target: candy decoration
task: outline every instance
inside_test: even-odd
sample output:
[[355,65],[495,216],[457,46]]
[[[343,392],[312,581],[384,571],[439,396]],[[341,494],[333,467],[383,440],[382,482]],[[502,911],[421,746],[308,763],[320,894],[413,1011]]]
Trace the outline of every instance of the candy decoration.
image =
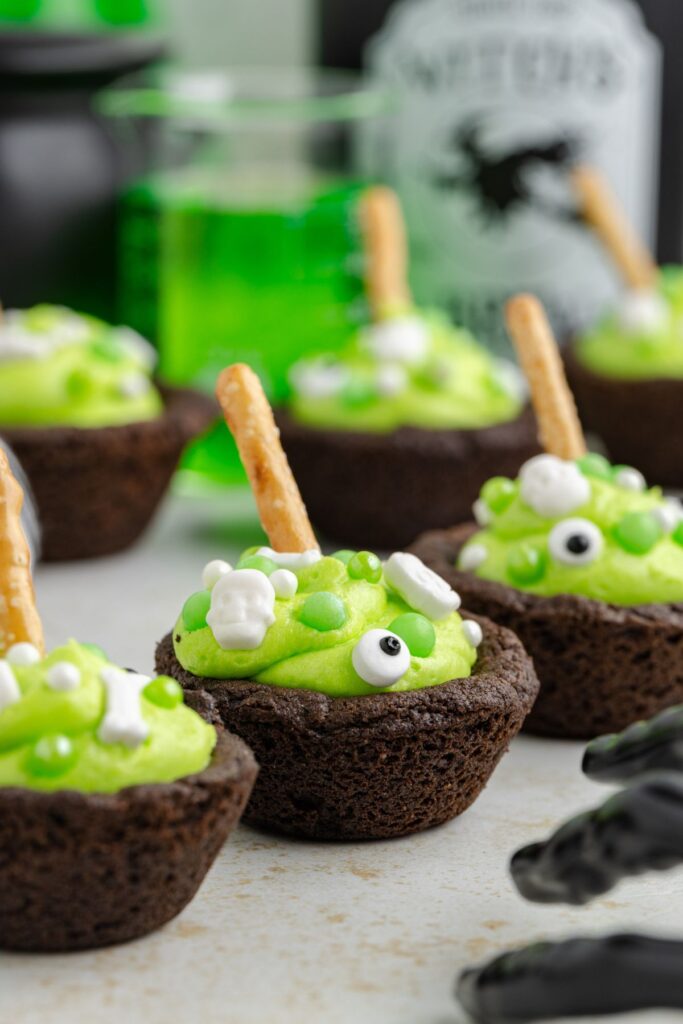
[[282,599],[287,599],[293,597],[296,593],[298,589],[298,579],[296,574],[287,569],[276,569],[270,576],[270,580],[273,587],[277,598]]
[[522,466],[519,476],[520,484],[520,499],[538,515],[549,519],[565,516],[579,509],[590,500],[591,490],[589,481],[574,462],[565,461],[552,455],[547,454],[534,457]]
[[588,453],[577,461],[577,464],[584,475],[608,482],[612,482],[613,476],[613,469],[608,459],[603,456],[596,453]]
[[245,557],[240,560],[237,567],[239,569],[253,569],[262,572],[268,576],[277,570],[278,566],[276,562],[264,555],[257,554]]
[[615,467],[615,483],[622,488],[637,493],[646,491],[647,485],[645,478],[641,472],[633,467],[624,466],[622,467]]
[[347,620],[348,615],[344,602],[335,593],[320,591],[308,596],[299,613],[299,622],[319,632],[327,632],[341,628]]
[[81,680],[81,673],[79,668],[71,662],[63,661],[55,664],[48,669],[47,676],[47,682],[50,688],[59,692],[71,692],[75,690],[80,686]]
[[480,1024],[515,1024],[560,1018],[615,1014],[648,1009],[683,1009],[683,942],[628,934],[600,938],[577,938],[557,943],[538,943],[497,957],[485,966],[467,970],[461,975],[457,985],[457,997],[471,1018]]
[[549,534],[548,543],[548,549],[552,558],[559,564],[571,567],[582,567],[592,564],[602,553],[604,546],[604,540],[602,532],[596,524],[589,520],[577,518],[562,521],[557,524]]
[[506,510],[516,495],[517,489],[514,481],[506,477],[494,477],[487,482],[482,489],[481,494],[481,498],[491,511],[496,515],[500,514]]
[[31,642],[41,654],[44,649],[43,631],[36,607],[30,568],[30,553],[21,522],[21,511],[23,503],[23,493],[12,473],[6,454],[0,450],[0,653],[19,641]]
[[545,575],[546,563],[545,553],[536,546],[527,542],[522,542],[510,551],[506,564],[507,573],[512,581],[519,585],[528,585],[538,582]]
[[426,658],[430,656],[436,644],[436,633],[432,622],[424,616],[417,613],[406,613],[393,620],[388,629],[405,642],[412,657]]
[[531,295],[520,295],[510,301],[506,309],[507,327],[516,349],[520,363],[528,381],[539,429],[539,438],[545,451],[564,460],[574,460],[586,455],[586,445],[572,394],[568,386],[558,348],[545,312],[540,302]]
[[21,666],[27,666],[35,664],[41,660],[41,654],[34,644],[27,642],[23,642],[12,645],[8,650],[6,655],[7,659],[11,664]]
[[648,334],[655,333],[665,328],[670,316],[669,308],[664,298],[655,291],[636,291],[630,290],[622,297],[617,312],[619,323],[624,333],[633,337],[638,338]]
[[292,552],[307,552],[318,547],[304,504],[281,445],[272,412],[258,378],[250,368],[243,364],[235,364],[222,372],[218,380],[216,392],[228,425],[236,441],[244,467],[250,481],[263,527],[275,551]]
[[623,517],[614,529],[613,534],[616,541],[626,552],[636,555],[644,555],[651,551],[663,537],[663,530],[657,517],[649,512],[632,512]]
[[410,607],[421,613],[434,621],[439,621],[458,609],[461,604],[460,597],[443,579],[430,569],[417,556],[407,553],[396,553],[391,555],[385,566],[385,579]]
[[187,630],[192,632],[203,628],[207,626],[207,617],[211,604],[211,592],[207,590],[194,593],[188,597],[183,606],[182,613],[182,618]]
[[379,688],[387,688],[398,682],[406,673],[410,667],[410,653],[407,646],[398,636],[387,630],[373,629],[364,634],[355,646],[352,653],[352,662],[354,669],[361,679],[370,685]]
[[77,759],[77,752],[68,736],[60,734],[42,736],[34,745],[29,755],[29,768],[32,774],[39,776],[55,777],[65,774],[74,764]]
[[357,580],[364,580],[370,583],[378,583],[382,577],[382,564],[379,558],[371,552],[367,551],[361,551],[354,555],[349,561],[347,569],[350,578]]
[[262,547],[258,549],[257,554],[265,557],[274,562],[277,566],[294,571],[309,567],[317,562],[321,559],[322,555],[318,547],[301,552],[280,552],[268,547]]
[[624,214],[612,189],[602,174],[594,168],[583,165],[574,169],[572,176],[573,184],[579,199],[581,212],[586,222],[594,229],[629,288],[637,292],[651,292],[656,285],[658,270],[653,258],[636,234]]
[[382,186],[376,186],[366,190],[361,202],[360,214],[365,243],[366,257],[366,290],[373,317],[378,321],[395,310],[410,309],[413,303],[408,284],[408,248],[404,220],[399,201],[392,189]]
[[158,676],[150,681],[143,691],[144,698],[154,705],[170,710],[178,706],[183,703],[183,690],[179,683],[175,680],[168,676]]
[[254,569],[238,569],[220,578],[210,594],[210,608],[206,620],[217,643],[225,650],[250,650],[258,648],[262,644],[268,629],[274,622],[275,590],[269,578],[263,573]]
[[114,666],[107,666],[100,671],[100,678],[104,685],[106,693],[106,710],[98,731],[98,736],[101,742],[109,744],[120,743],[134,749],[146,740],[149,734],[149,727],[143,718],[140,698],[143,691],[150,681],[149,677],[124,671]]
[[466,572],[473,572],[480,568],[486,562],[488,555],[488,550],[481,544],[474,543],[466,546],[461,553],[458,566],[461,571]]
[[666,710],[647,722],[639,722],[629,727],[621,734],[602,737],[589,744],[584,755],[582,770],[588,777],[597,782],[612,783],[626,782],[653,771],[668,770],[683,772],[683,706]]
[[521,849],[513,856],[510,867],[513,880],[522,897],[535,902],[583,905],[612,889],[622,878],[650,871],[669,870],[683,861],[683,776],[679,773],[661,773],[618,793],[597,809],[574,818],[563,826],[547,841]]
[[207,590],[211,590],[215,584],[221,577],[231,571],[232,567],[228,562],[219,559],[215,559],[206,564],[202,572],[202,581],[203,587]]
[[11,667],[6,661],[0,659],[0,713],[7,707],[19,701],[21,697],[21,692]]
[[471,620],[468,620],[463,623],[463,630],[465,637],[470,645],[475,649],[479,647],[483,641],[483,630],[479,623]]

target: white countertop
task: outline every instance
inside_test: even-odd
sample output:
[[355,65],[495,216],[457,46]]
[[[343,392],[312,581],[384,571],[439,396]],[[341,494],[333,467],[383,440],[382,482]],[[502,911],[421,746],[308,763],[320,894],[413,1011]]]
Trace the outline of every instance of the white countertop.
[[[587,910],[528,905],[515,894],[506,872],[507,859],[517,846],[545,837],[564,816],[602,801],[606,791],[584,780],[579,771],[582,745],[518,738],[482,797],[463,818],[428,833],[400,841],[351,845],[327,845],[284,841],[240,828],[225,847],[193,903],[162,931],[132,944],[91,953],[51,956],[0,954],[0,1023],[5,1024],[312,1024],[459,1024],[464,1020],[451,996],[455,975],[466,965],[486,960],[509,947],[538,939],[633,929],[683,937],[683,871],[629,881]],[[256,519],[249,495],[239,493],[210,499],[174,498],[167,503],[152,533],[136,549],[120,557],[77,565],[40,567],[35,581],[49,646],[72,636],[101,644],[115,661],[151,671],[154,643],[170,628],[186,595],[199,586],[201,568],[211,557],[234,559],[238,550],[255,542]],[[681,1014],[660,1012],[627,1018],[640,1024],[681,1020]]]

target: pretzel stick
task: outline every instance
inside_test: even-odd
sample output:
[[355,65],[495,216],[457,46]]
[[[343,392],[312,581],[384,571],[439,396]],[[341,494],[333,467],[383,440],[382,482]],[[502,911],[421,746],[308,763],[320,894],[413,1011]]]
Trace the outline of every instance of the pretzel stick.
[[15,643],[30,642],[43,654],[44,650],[43,628],[36,607],[30,565],[30,552],[21,521],[21,512],[23,504],[23,491],[12,473],[6,453],[0,448],[0,651],[5,651]]
[[506,306],[506,323],[517,352],[520,363],[529,383],[539,431],[539,439],[546,452],[565,460],[578,459],[586,453],[587,449],[573,396],[568,386],[560,354],[543,306],[534,296],[520,295],[511,300]]
[[651,254],[635,233],[606,178],[597,169],[581,164],[572,171],[573,185],[579,197],[582,215],[591,228],[595,231],[629,288],[637,291],[652,290],[655,286],[658,274],[658,268]]
[[216,393],[228,425],[236,441],[244,468],[249,478],[263,527],[274,550],[282,552],[304,552],[319,547],[298,488],[281,445],[279,435],[270,406],[257,375],[245,364],[235,364],[223,370],[218,379]]
[[405,224],[399,200],[393,190],[384,186],[376,186],[368,189],[361,200],[361,220],[364,232],[367,261],[366,289],[374,320],[380,320],[392,311],[413,307],[413,301],[408,282],[408,249]]

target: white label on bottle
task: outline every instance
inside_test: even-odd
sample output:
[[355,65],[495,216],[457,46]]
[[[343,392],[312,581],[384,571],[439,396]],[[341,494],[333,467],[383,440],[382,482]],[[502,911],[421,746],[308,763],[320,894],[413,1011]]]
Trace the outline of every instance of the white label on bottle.
[[534,290],[547,303],[559,334],[588,323],[615,298],[620,281],[596,239],[578,221],[566,171],[576,157],[604,170],[639,233],[652,242],[657,186],[661,66],[659,46],[632,0],[403,0],[394,7],[383,30],[368,46],[370,74],[399,98],[399,112],[364,142],[366,163],[400,190],[411,232],[414,289],[420,302],[442,306],[497,349],[506,346],[501,315],[503,300],[519,289]]

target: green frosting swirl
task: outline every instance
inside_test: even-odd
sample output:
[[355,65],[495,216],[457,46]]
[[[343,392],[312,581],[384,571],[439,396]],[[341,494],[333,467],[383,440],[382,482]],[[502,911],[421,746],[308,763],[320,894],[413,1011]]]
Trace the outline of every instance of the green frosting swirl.
[[[209,762],[216,740],[216,731],[182,703],[182,690],[176,682],[163,676],[150,681],[139,696],[141,712],[149,734],[139,745],[129,746],[121,742],[105,742],[98,736],[107,708],[107,693],[99,673],[111,665],[100,651],[72,640],[41,660],[29,665],[2,663],[3,672],[11,672],[18,686],[18,699],[9,700],[0,679],[0,787],[17,787],[49,791],[67,789],[90,793],[112,793],[132,785],[169,782],[203,770]],[[75,668],[77,685],[71,690],[59,690],[49,683],[51,668],[67,664]]]
[[[352,654],[360,639],[371,630],[388,630],[400,636],[410,651],[409,668],[395,684],[382,688],[382,692],[405,692],[435,686],[451,680],[469,678],[477,653],[467,638],[460,615],[455,611],[436,622],[415,611],[387,584],[380,561],[369,552],[341,552],[296,571],[298,588],[293,596],[274,600],[274,619],[258,647],[248,650],[222,649],[206,621],[212,594],[203,590],[188,599],[174,629],[174,652],[185,669],[198,676],[225,679],[248,679],[263,684],[316,691],[335,698],[378,693],[378,689],[364,681],[353,666]],[[253,568],[272,576],[278,567],[267,559],[247,551],[237,568]]]
[[505,584],[538,596],[577,595],[621,606],[683,602],[683,518],[679,502],[664,499],[660,488],[636,489],[639,475],[627,467],[613,467],[600,456],[590,455],[576,464],[588,484],[586,499],[559,515],[535,509],[523,498],[520,482],[498,477],[485,485],[477,509],[480,521],[491,523],[474,535],[460,553],[458,564],[461,569],[475,573],[479,578]]
[[83,428],[114,426],[153,419],[161,414],[163,407],[161,396],[152,383],[154,353],[144,340],[127,328],[114,328],[97,319],[80,315],[56,306],[43,305],[24,311],[7,311],[0,323],[0,423],[6,426],[73,426]]
[[[373,326],[360,331],[341,352],[297,363],[291,372],[292,394],[289,409],[296,420],[312,427],[387,433],[404,426],[432,429],[476,429],[510,421],[519,415],[526,400],[524,385],[517,369],[512,363],[494,358],[465,330],[454,328],[443,315],[430,312],[423,315],[411,313],[409,318],[421,324],[426,336],[424,351],[413,361],[385,356],[380,361],[372,351]],[[339,375],[339,387],[327,389],[333,393],[318,395],[306,383],[306,374],[317,367]]]
[[656,294],[662,301],[662,318],[655,326],[627,330],[618,312],[613,312],[602,320],[597,326],[578,341],[575,352],[579,361],[594,372],[607,376],[622,379],[683,378],[683,268],[669,267],[661,270]]

